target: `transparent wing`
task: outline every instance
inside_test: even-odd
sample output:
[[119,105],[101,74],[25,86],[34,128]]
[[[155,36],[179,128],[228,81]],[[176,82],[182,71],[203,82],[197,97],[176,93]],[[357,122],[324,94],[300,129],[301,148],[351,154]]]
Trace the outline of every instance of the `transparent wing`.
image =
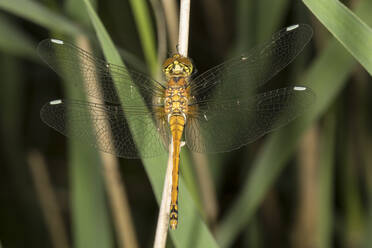
[[98,149],[117,156],[127,158],[152,157],[162,154],[168,150],[169,134],[169,129],[165,118],[160,109],[154,109],[152,114],[156,116],[157,123],[155,129],[153,119],[150,115],[146,107],[133,107],[127,106],[125,116],[120,107],[115,105],[100,104],[80,101],[68,100],[57,100],[46,104],[42,107],[40,115],[42,120],[48,125],[64,135],[70,137],[75,138],[83,143],[92,145]]
[[[40,42],[37,49],[40,56],[56,73],[62,77],[67,77],[68,81],[73,81],[76,87],[80,87],[89,95],[96,98],[103,96],[105,102],[120,104],[119,95],[129,104],[133,104],[140,97],[150,106],[156,97],[163,97],[164,91],[164,86],[158,82],[143,74],[120,66],[108,63],[81,49],[69,43],[60,40],[52,39],[47,39]],[[140,91],[141,95],[135,94],[136,89]],[[114,88],[114,79],[117,84]],[[83,85],[82,78],[85,80]]]
[[312,28],[305,24],[297,24],[281,30],[273,35],[270,40],[246,54],[216,66],[200,75],[190,82],[191,94],[195,102],[205,100],[215,96],[221,98],[230,99],[240,95],[248,96],[254,94],[254,89],[264,84],[275,75],[284,68],[300,53],[311,38],[312,34]]
[[279,89],[249,97],[239,98],[233,100],[197,102],[199,104],[190,106],[190,112],[186,124],[186,142],[190,150],[203,153],[224,152],[234,150],[254,141],[265,134],[288,123],[306,110],[314,100],[315,96],[313,92],[308,88],[299,86],[285,88]]

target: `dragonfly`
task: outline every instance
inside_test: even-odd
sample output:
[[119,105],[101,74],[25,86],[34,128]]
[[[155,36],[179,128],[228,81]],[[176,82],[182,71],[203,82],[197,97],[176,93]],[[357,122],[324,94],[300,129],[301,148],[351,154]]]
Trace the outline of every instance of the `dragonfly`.
[[232,151],[256,140],[265,134],[285,125],[306,111],[314,101],[315,96],[312,90],[305,86],[290,86],[261,93],[259,89],[285,67],[301,52],[312,37],[312,28],[306,24],[297,24],[284,28],[276,33],[265,43],[240,56],[226,61],[197,76],[192,60],[177,53],[166,59],[162,66],[164,81],[160,82],[141,72],[109,63],[70,43],[54,39],[45,39],[38,44],[38,52],[42,59],[58,74],[68,82],[84,90],[87,96],[101,101],[73,100],[54,100],[45,104],[40,111],[41,119],[48,125],[65,136],[75,138],[84,143],[92,145],[101,151],[125,158],[149,158],[172,151],[172,183],[169,222],[171,229],[176,229],[178,222],[178,190],[180,151],[183,139],[190,151],[201,153],[212,153]]

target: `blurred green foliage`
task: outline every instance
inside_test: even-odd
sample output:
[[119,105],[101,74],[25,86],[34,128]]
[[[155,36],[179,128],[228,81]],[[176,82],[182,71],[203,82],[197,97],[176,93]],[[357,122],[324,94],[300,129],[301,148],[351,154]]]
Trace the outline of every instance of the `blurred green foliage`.
[[[276,1],[264,0],[208,1],[192,1],[189,53],[199,71],[203,71],[235,54],[246,51],[268,38],[274,32],[282,27],[301,22],[309,23],[314,29],[313,41],[299,57],[272,82],[273,87],[292,82],[303,82],[315,91],[318,100],[306,115],[284,128],[258,141],[235,152],[207,157],[207,169],[212,178],[211,184],[217,196],[218,215],[215,220],[206,219],[208,214],[200,187],[203,182],[191,178],[199,178],[197,167],[199,160],[189,154],[182,154],[181,166],[185,167],[180,184],[180,227],[170,235],[168,247],[313,247],[372,247],[372,138],[371,127],[372,17],[372,0],[340,1],[333,0]],[[0,136],[0,188],[0,243],[5,247],[51,247],[53,238],[40,204],[28,166],[28,154],[33,150],[41,151],[45,159],[53,188],[59,203],[71,247],[117,247],[116,234],[101,171],[102,162],[94,149],[72,140],[68,140],[48,128],[39,120],[39,110],[45,102],[71,94],[72,90],[67,87],[62,88],[58,78],[36,55],[36,42],[50,36],[74,41],[81,36],[88,38],[97,53],[101,50],[108,61],[119,64],[123,61],[133,66],[146,62],[149,72],[156,75],[158,68],[157,57],[165,56],[157,53],[157,34],[154,11],[162,8],[160,0],[56,1],[0,0]],[[121,176],[125,182],[140,247],[152,247],[166,164],[166,158],[161,158],[139,161],[121,159]]]

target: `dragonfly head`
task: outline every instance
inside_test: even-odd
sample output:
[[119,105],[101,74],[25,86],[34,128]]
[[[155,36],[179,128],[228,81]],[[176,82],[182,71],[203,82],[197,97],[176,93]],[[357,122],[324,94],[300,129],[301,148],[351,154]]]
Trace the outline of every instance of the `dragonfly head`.
[[167,78],[178,77],[188,77],[192,74],[193,68],[192,62],[189,58],[181,56],[180,54],[176,54],[171,57],[165,60],[162,67],[164,73]]

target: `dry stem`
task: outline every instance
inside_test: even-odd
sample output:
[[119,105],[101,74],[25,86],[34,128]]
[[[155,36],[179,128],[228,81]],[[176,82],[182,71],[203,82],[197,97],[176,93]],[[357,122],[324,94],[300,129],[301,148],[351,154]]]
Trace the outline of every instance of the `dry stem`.
[[39,152],[33,151],[28,154],[28,162],[31,172],[32,177],[35,185],[37,195],[39,199],[41,205],[42,211],[45,217],[46,223],[51,236],[51,240],[53,247],[58,248],[65,248],[69,247],[67,233],[65,229],[61,212],[57,202],[57,198],[54,191],[50,181],[46,165],[44,159]]
[[156,232],[155,235],[154,248],[161,248],[165,247],[167,236],[169,221],[170,205],[171,201],[172,173],[173,164],[172,161],[173,149],[173,145],[171,142],[169,149],[169,155],[167,168],[163,188],[162,198],[160,206],[158,219]]
[[[112,212],[118,240],[119,247],[131,247],[135,248],[138,247],[135,231],[130,213],[130,209],[125,190],[124,185],[120,176],[119,165],[117,158],[110,154],[99,152],[102,161],[104,172],[104,176]],[[77,44],[85,50],[89,51],[90,49],[88,42],[84,36],[79,36],[77,39]],[[103,104],[103,97],[95,98],[87,96],[88,102]],[[101,142],[113,146],[111,139],[112,135],[110,132]],[[105,120],[101,118],[100,120],[102,125],[105,126]],[[99,88],[98,81],[95,88]],[[94,116],[94,111],[90,113]],[[99,89],[98,92],[102,92]]]
[[[168,229],[169,221],[169,217],[171,197],[171,193],[172,181],[171,182],[172,174],[172,169],[173,165],[172,162],[173,148],[172,144],[171,144],[166,174],[164,184],[161,204],[160,205],[159,215],[158,220],[156,232],[154,244],[154,248],[161,248],[165,247]],[[178,48],[178,52],[183,56],[187,57],[188,49],[189,22],[190,4],[190,0],[181,0],[180,11],[179,37]]]
[[187,57],[188,53],[189,30],[189,26],[190,8],[190,0],[181,0],[180,11],[180,16],[179,33],[178,52],[183,56]]

